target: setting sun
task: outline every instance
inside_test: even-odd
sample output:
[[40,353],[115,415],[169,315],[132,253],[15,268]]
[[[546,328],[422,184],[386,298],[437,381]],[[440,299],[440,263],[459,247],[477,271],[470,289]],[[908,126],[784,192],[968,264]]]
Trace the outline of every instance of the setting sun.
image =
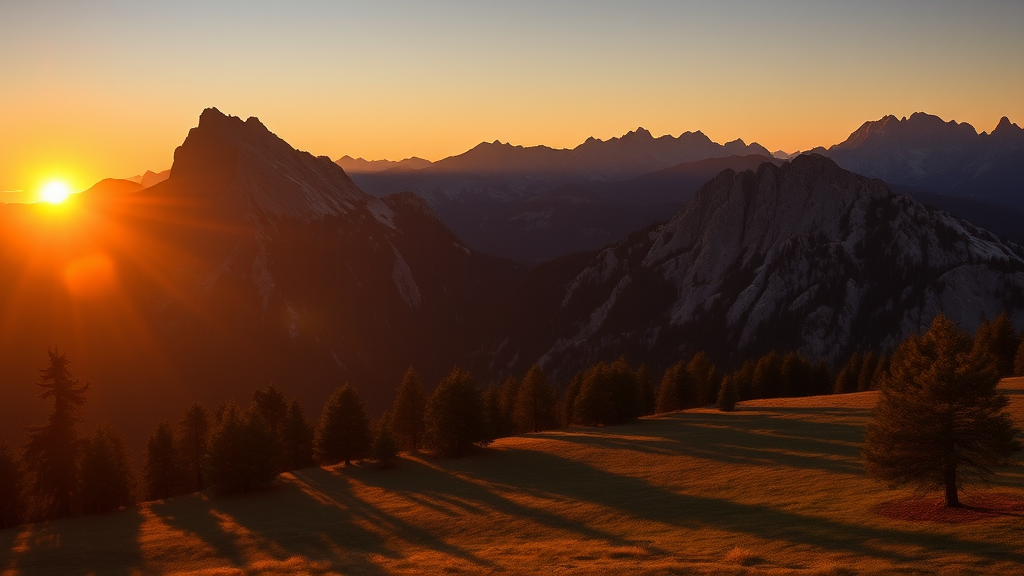
[[44,185],[41,192],[41,200],[54,204],[58,204],[67,199],[72,192],[68,185],[60,181],[53,181]]

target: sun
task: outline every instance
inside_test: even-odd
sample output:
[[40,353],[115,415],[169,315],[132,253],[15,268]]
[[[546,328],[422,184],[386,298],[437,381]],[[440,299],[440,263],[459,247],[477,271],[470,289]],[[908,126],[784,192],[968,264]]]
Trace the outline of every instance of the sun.
[[52,181],[45,184],[41,191],[41,200],[54,204],[59,204],[66,200],[72,192],[68,185],[61,181]]

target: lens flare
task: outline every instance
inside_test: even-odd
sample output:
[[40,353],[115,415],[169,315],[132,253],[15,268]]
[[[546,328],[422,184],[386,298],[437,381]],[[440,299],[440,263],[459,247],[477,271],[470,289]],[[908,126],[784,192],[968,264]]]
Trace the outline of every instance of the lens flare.
[[67,199],[72,192],[68,185],[63,182],[57,181],[52,181],[44,185],[41,191],[41,199],[52,204],[59,204]]

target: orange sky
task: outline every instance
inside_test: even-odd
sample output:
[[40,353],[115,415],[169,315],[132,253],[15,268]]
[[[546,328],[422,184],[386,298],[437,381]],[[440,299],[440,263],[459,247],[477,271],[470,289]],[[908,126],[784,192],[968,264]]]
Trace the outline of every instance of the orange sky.
[[719,2],[710,7],[689,3],[524,2],[507,5],[472,3],[395,3],[370,6],[332,2],[181,3],[158,7],[111,0],[100,7],[42,2],[0,7],[0,189],[33,192],[48,178],[63,178],[79,190],[106,176],[123,177],[170,167],[174,151],[205,106],[243,117],[253,115],[295,146],[322,155],[398,159],[413,155],[435,160],[495,139],[526,145],[575,146],[590,136],[609,138],[643,125],[657,135],[700,129],[719,143],[738,137],[788,151],[838,143],[865,120],[924,111],[990,131],[1002,115],[1024,124],[1024,4],[1016,2],[941,3]]

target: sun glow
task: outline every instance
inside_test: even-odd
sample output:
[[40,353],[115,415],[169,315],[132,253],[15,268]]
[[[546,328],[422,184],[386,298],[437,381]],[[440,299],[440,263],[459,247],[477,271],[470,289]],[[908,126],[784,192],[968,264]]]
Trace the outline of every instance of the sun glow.
[[52,204],[60,204],[68,198],[72,192],[69,186],[65,183],[61,181],[52,181],[45,184],[41,190],[41,199]]

